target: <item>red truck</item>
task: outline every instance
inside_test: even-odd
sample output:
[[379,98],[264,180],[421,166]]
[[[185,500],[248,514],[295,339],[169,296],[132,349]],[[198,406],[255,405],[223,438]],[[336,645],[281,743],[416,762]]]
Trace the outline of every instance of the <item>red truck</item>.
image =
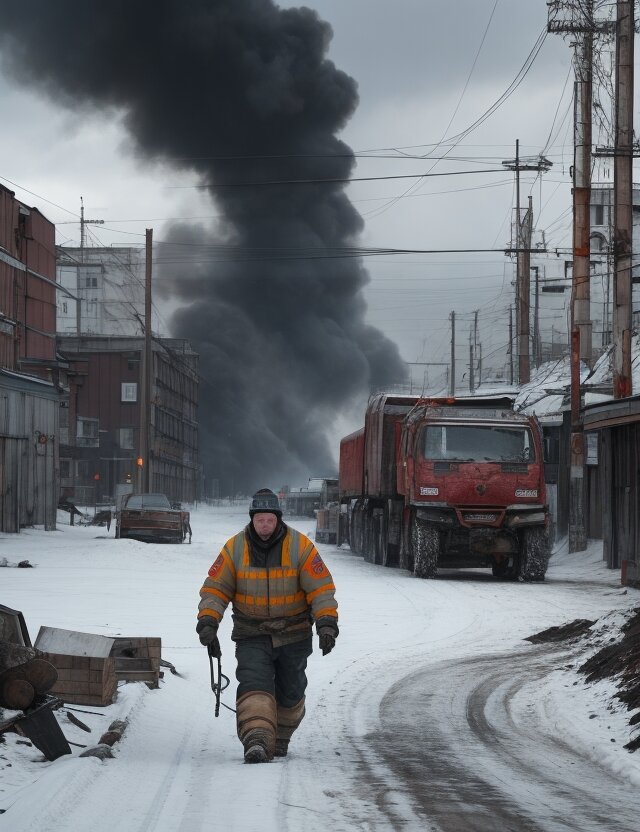
[[541,428],[535,418],[513,412],[510,397],[423,399],[413,396],[377,394],[370,399],[363,428],[341,440],[339,482],[341,522],[338,542],[348,541],[352,550],[374,563],[407,568],[423,579],[436,576],[437,568],[490,567],[496,577],[532,581],[544,580],[550,554]]

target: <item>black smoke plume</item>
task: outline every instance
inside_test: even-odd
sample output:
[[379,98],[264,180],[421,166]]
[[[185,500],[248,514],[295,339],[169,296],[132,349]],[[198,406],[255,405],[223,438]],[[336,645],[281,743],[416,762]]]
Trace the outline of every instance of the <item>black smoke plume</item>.
[[364,321],[366,307],[362,291],[369,278],[358,256],[344,257],[344,249],[354,246],[363,222],[338,183],[291,184],[291,180],[345,179],[354,167],[351,150],[336,137],[357,105],[356,83],[326,58],[332,29],[309,8],[281,9],[270,0],[158,0],[152,3],[123,0],[83,4],[70,0],[33,0],[28,3],[0,0],[3,66],[17,81],[36,86],[67,107],[124,112],[124,123],[140,156],[197,172],[223,219],[211,227],[177,224],[162,236],[170,245],[157,247],[157,261],[181,307],[172,320],[172,335],[189,339],[200,356],[200,404],[201,458],[208,476],[219,478],[223,493],[246,491],[265,485],[304,484],[307,477],[334,470],[336,451],[326,438],[336,417],[358,396],[402,379],[405,371],[395,345]]

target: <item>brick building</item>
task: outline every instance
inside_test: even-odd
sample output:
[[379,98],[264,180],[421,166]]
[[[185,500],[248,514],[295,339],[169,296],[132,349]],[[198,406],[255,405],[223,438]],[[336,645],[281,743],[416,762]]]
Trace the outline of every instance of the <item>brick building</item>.
[[37,524],[49,529],[55,528],[58,493],[58,417],[60,400],[59,391],[65,383],[65,365],[56,354],[55,226],[37,210],[17,200],[13,192],[0,185],[0,531],[18,532],[21,527]]
[[[122,484],[137,484],[137,460],[141,452],[141,371],[144,348],[144,338],[84,335],[58,337],[59,350],[69,362],[70,386],[69,407],[62,410],[60,468],[62,493],[85,505],[113,502]],[[197,415],[198,393],[198,357],[185,340],[154,338],[152,348],[151,401],[151,423],[149,433],[149,491],[165,493],[172,501],[194,502],[199,496],[198,436]]]

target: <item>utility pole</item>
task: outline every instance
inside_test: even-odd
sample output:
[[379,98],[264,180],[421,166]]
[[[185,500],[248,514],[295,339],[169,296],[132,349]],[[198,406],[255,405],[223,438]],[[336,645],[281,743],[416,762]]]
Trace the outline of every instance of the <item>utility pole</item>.
[[[76,336],[82,335],[81,314],[81,291],[85,288],[86,283],[81,287],[80,271],[85,263],[84,255],[86,243],[86,233],[85,229],[87,224],[98,225],[104,224],[104,220],[93,219],[89,220],[85,219],[83,198],[81,195],[80,200],[80,259],[79,264],[76,270],[77,277],[76,296],[77,294],[76,305]],[[82,274],[83,279],[87,276]]]
[[89,220],[84,218],[84,209],[83,198],[81,195],[80,199],[81,203],[80,216],[80,262],[84,264],[84,253],[86,242],[86,233],[85,229],[87,224],[96,225],[100,225],[104,224],[104,220],[93,219]]
[[451,349],[450,372],[450,395],[455,397],[455,358],[456,360],[455,351],[455,311],[452,311],[450,315],[451,325]]
[[473,393],[476,387],[475,374],[475,369],[478,352],[478,310],[475,310],[473,327],[470,331],[469,338],[469,384],[470,392]]
[[634,48],[634,0],[617,0],[616,38],[614,189],[614,272],[613,295],[613,339],[614,343],[613,374],[614,397],[618,399],[632,395],[631,358],[632,303],[632,170],[633,148]]
[[474,332],[473,336],[474,350],[475,355],[477,355],[478,349],[478,320],[479,310],[474,310],[474,328],[473,332]]
[[513,336],[513,307],[511,304],[509,307],[509,350],[508,348],[509,356],[509,372],[510,384],[514,385],[514,371],[513,348],[514,343]]
[[516,331],[515,340],[517,344],[518,366],[518,381],[521,385],[530,381],[530,259],[533,223],[532,204],[532,197],[529,197],[529,207],[521,216],[520,201],[520,171],[534,171],[541,173],[548,171],[553,164],[541,155],[532,159],[521,159],[519,149],[519,140],[516,140],[516,153],[515,160],[502,161],[502,165],[516,172],[516,203],[514,229],[512,236],[512,247],[504,253],[516,255]]
[[[581,0],[581,3],[551,2],[549,8],[549,31],[571,34],[575,50],[573,204],[573,251],[570,352],[571,378],[571,422],[569,500],[569,552],[585,551],[587,542],[584,511],[585,505],[584,477],[585,465],[584,440],[580,411],[581,403],[580,368],[581,360],[591,366],[592,336],[590,314],[590,215],[591,179],[593,40],[595,25],[593,15],[593,0]],[[560,20],[551,18],[552,13],[559,14],[561,5],[565,7],[566,16]]]
[[534,361],[536,369],[540,366],[540,337],[539,314],[539,267],[534,266],[530,269],[535,272],[534,319]]
[[580,347],[579,360],[590,366],[592,365],[592,327],[590,307],[590,222],[592,143],[592,89],[593,67],[593,0],[587,0],[583,3],[584,29],[576,40],[575,51],[574,140],[573,189],[573,260],[571,316],[572,330],[577,329],[580,335]]
[[138,489],[140,493],[149,493],[151,484],[150,461],[151,403],[151,386],[153,370],[152,357],[152,299],[151,288],[152,266],[152,229],[146,229],[145,293],[144,346],[143,354],[140,411],[140,451],[138,461]]
[[519,262],[518,283],[520,287],[519,296],[520,301],[518,335],[519,342],[518,351],[519,356],[518,371],[520,384],[527,384],[530,380],[530,369],[531,365],[530,352],[530,259],[532,228],[532,196],[528,197],[529,206],[521,226],[521,240],[524,247]]
[[584,484],[585,462],[584,437],[580,412],[581,400],[581,359],[590,366],[592,341],[590,314],[590,215],[591,179],[593,37],[592,30],[593,0],[586,0],[583,7],[584,29],[577,37],[575,48],[574,137],[573,194],[573,264],[572,275],[570,363],[571,369],[571,420],[569,498],[569,552],[584,551],[587,545],[585,518],[585,489]]

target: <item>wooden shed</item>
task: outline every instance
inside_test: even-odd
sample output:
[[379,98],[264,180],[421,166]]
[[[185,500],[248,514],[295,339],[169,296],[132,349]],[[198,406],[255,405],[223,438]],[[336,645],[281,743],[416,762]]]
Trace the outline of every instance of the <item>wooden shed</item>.
[[585,407],[583,412],[587,451],[587,462],[598,467],[599,500],[589,500],[588,512],[599,512],[601,516],[604,557],[609,568],[621,569],[621,584],[640,586],[640,395],[622,399],[609,401]]
[[58,425],[60,397],[54,385],[39,378],[0,368],[0,531],[14,533],[26,526],[43,525],[48,530],[55,530],[58,496],[57,472],[58,466]]

